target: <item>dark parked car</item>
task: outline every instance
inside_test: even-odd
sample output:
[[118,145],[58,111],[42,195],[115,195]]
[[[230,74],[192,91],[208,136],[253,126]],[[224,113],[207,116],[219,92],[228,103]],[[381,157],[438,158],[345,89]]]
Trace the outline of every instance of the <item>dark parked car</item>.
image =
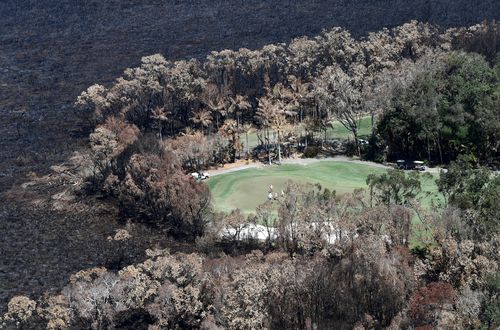
[[406,169],[406,164],[408,163],[404,160],[397,160],[396,163],[396,168],[401,169]]
[[409,170],[413,170],[424,171],[426,170],[426,166],[425,166],[423,161],[413,161],[401,160],[397,160],[396,163],[396,168],[400,169]]

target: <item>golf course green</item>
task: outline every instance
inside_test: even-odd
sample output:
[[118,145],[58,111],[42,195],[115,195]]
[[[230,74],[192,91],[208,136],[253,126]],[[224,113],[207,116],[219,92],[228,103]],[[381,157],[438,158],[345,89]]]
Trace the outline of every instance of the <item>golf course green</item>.
[[[384,173],[386,169],[369,165],[350,162],[336,161],[330,161],[326,160],[306,165],[296,164],[246,169],[211,177],[207,182],[211,191],[215,210],[227,212],[237,208],[246,214],[254,211],[256,206],[266,201],[270,185],[274,186],[273,190],[279,194],[285,187],[287,181],[291,180],[300,183],[318,183],[324,188],[335,190],[338,196],[352,191],[357,188],[366,188],[366,179],[369,174],[379,174]],[[433,195],[437,194],[437,189],[433,180],[428,178],[422,178],[422,185],[423,191]],[[428,203],[430,197],[426,196],[424,202]]]

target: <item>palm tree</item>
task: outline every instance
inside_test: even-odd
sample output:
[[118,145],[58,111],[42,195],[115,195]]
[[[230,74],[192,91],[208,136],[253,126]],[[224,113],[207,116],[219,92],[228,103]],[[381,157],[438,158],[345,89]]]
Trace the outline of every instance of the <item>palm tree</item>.
[[157,107],[152,111],[151,116],[151,117],[157,121],[155,126],[158,126],[158,131],[159,129],[158,136],[161,142],[162,138],[162,132],[163,124],[169,120],[168,116],[169,112],[165,110],[165,107]]
[[237,124],[239,127],[240,123],[240,117],[243,112],[248,110],[252,107],[249,101],[247,96],[237,95],[234,98],[230,96],[230,105],[231,111],[229,112],[235,112],[237,117]]
[[[283,103],[280,101],[274,101],[268,97],[263,97],[259,99],[259,105],[258,109],[256,113],[256,117],[261,124],[265,128],[266,136],[266,149],[268,153],[269,163],[271,165],[271,159],[269,147],[270,133],[270,128],[281,129],[283,125],[283,121],[285,120],[286,111],[284,109]],[[279,139],[280,132],[278,132],[278,141]],[[280,147],[278,146],[278,151],[280,151]]]
[[298,102],[296,101],[294,93],[284,85],[282,83],[278,83],[272,88],[270,92],[271,98],[277,102],[280,102],[281,104],[279,111],[283,113],[287,116],[294,116],[298,107]]
[[204,128],[208,128],[212,123],[213,119],[210,112],[206,109],[200,109],[192,112],[192,116],[190,120],[196,125],[200,125],[203,133],[204,133]]
[[202,94],[202,98],[203,102],[207,105],[210,110],[216,114],[216,123],[217,131],[219,128],[219,118],[220,116],[224,117],[227,113],[226,91],[220,89],[214,84],[208,84],[206,88]]
[[291,117],[295,119],[299,116],[299,122],[302,123],[304,115],[303,114],[303,107],[306,101],[310,101],[313,95],[311,92],[311,83],[303,83],[300,79],[293,76],[289,76],[288,79],[290,83],[288,87],[280,83],[276,84],[273,88],[268,91],[274,100],[282,103],[282,106],[278,110],[287,117]]
[[[242,132],[241,128],[241,124],[240,117],[244,111],[251,109],[251,105],[249,101],[247,96],[239,95],[234,96],[236,97],[229,97],[229,107],[228,112],[231,113],[235,113],[236,115],[236,120],[238,131],[238,135]],[[241,156],[240,154],[239,157]]]
[[231,162],[234,162],[236,158],[236,152],[241,149],[241,145],[238,132],[239,130],[236,121],[232,119],[229,119],[224,122],[220,129],[220,132],[222,136],[228,139],[231,152]]

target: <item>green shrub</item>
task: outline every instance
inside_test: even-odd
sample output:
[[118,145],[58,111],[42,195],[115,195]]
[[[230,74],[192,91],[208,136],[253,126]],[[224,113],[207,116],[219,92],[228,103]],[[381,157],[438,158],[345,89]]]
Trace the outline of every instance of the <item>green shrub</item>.
[[357,155],[357,150],[355,141],[352,141],[350,140],[345,143],[345,152],[346,156],[351,157]]
[[303,155],[303,158],[314,158],[319,154],[320,150],[320,148],[316,146],[310,146],[306,148]]

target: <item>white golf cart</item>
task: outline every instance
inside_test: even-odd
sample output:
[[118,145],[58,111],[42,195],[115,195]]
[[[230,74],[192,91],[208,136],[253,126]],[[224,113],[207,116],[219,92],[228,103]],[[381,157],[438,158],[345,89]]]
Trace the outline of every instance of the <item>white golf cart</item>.
[[209,178],[210,176],[211,175],[207,172],[203,172],[197,173],[199,172],[194,172],[190,174],[193,177],[197,180],[205,180]]
[[426,169],[426,167],[423,161],[415,161],[413,162],[414,166],[414,169],[420,171],[425,171]]

